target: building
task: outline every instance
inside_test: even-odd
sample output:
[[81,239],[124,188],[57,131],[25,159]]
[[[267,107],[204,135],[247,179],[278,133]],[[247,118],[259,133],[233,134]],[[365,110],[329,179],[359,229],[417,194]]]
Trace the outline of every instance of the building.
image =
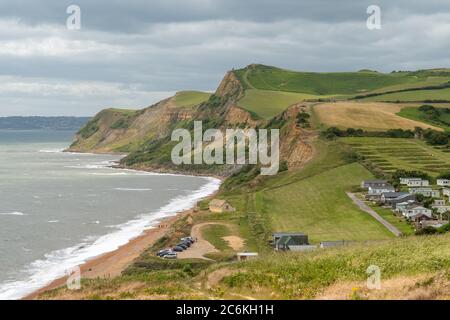
[[395,192],[395,188],[389,185],[385,186],[372,186],[374,187],[369,186],[368,191],[368,195],[371,196],[380,196],[380,198],[382,194],[385,193]]
[[433,204],[432,207],[434,210],[435,208],[438,213],[444,213],[448,211],[450,211],[450,206],[448,206],[446,205],[446,201],[443,199],[436,199]]
[[450,189],[448,188],[444,188],[442,189],[443,195],[444,195],[448,197],[450,197]]
[[235,208],[230,205],[227,201],[218,199],[214,199],[210,201],[209,206],[209,210],[212,212],[216,213],[231,212],[235,211]]
[[278,233],[274,233],[272,237],[272,243],[276,251],[277,250],[290,250],[291,246],[295,247],[296,246],[308,246],[309,244],[308,237],[307,235],[303,233],[284,232],[280,232]]
[[387,186],[389,185],[387,181],[385,180],[365,180],[361,182],[361,188],[367,189],[370,187],[382,187]]
[[317,246],[315,245],[289,245],[289,250],[292,251],[296,252],[309,251],[317,249]]
[[442,186],[450,186],[450,179],[437,179],[437,185]]
[[399,212],[403,213],[408,207],[413,205],[414,204],[418,205],[417,204],[414,200],[406,200],[408,201],[398,203],[395,205],[395,209],[398,213]]
[[399,203],[407,202],[410,201],[415,202],[416,200],[416,195],[414,194],[406,193],[402,193],[402,194],[395,198],[387,198],[385,204],[390,206],[394,209],[396,209],[396,205]]
[[434,190],[431,188],[426,188],[422,187],[420,188],[409,188],[409,193],[416,194],[420,194],[424,196],[425,197],[431,197],[436,198],[440,197],[440,191],[438,190]]
[[428,227],[439,228],[449,223],[449,221],[443,220],[423,220],[421,221],[420,222],[420,227],[423,228]]
[[402,192],[386,192],[381,194],[381,198],[380,199],[382,203],[386,203],[388,201],[399,197],[404,195],[408,195],[410,193]]
[[415,204],[413,204],[409,206],[408,205],[405,211],[403,213],[404,216],[409,219],[415,220],[416,216],[422,215],[432,218],[432,210],[426,208],[422,206]]
[[400,180],[400,184],[405,185],[407,185],[410,180],[416,180],[421,178],[413,177],[402,177],[398,180]]
[[327,248],[338,247],[345,246],[349,244],[349,241],[341,240],[337,241],[324,241],[320,242],[320,248]]
[[419,178],[412,178],[408,180],[406,185],[409,187],[424,187],[429,186],[429,182],[428,180],[424,180]]
[[237,253],[237,257],[238,261],[243,261],[247,260],[256,259],[258,257],[258,253],[254,252],[239,252],[241,253]]

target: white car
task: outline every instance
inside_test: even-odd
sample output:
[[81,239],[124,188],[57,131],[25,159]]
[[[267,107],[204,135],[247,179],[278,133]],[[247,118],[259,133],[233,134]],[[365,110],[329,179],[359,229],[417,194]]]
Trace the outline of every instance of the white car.
[[166,259],[177,259],[177,253],[173,252],[171,252],[166,254],[161,258]]

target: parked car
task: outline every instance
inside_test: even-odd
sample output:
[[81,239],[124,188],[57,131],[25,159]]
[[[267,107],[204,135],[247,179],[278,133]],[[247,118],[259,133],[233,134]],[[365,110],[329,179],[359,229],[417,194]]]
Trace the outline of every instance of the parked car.
[[193,244],[189,241],[185,240],[186,241],[182,241],[181,243],[189,247]]
[[172,249],[163,249],[159,251],[158,251],[156,255],[160,257],[164,256],[164,255],[172,252]]
[[177,257],[177,253],[173,252],[171,252],[166,254],[161,258],[166,259],[176,259]]
[[172,248],[172,251],[177,252],[181,252],[185,250],[184,248],[179,246],[176,246]]
[[183,243],[179,243],[175,246],[178,246],[184,249],[185,250],[189,247],[185,244]]
[[190,242],[191,244],[195,242],[193,238],[194,237],[183,237],[185,238],[181,238],[181,242],[182,241]]

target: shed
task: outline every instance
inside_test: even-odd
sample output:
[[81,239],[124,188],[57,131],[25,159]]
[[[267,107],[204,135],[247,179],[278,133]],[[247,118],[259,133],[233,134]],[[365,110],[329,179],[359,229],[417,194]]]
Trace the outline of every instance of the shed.
[[258,253],[256,252],[239,252],[241,253],[237,253],[237,257],[238,261],[243,261],[252,259],[256,259],[258,257]]
[[210,201],[209,206],[209,210],[212,212],[218,213],[227,212],[231,212],[235,211],[235,208],[230,205],[226,200],[214,199]]

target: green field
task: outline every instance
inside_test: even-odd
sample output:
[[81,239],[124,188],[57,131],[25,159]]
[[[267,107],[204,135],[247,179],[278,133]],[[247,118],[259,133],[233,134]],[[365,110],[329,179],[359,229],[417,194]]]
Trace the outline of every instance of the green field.
[[174,101],[177,106],[182,107],[191,107],[199,104],[207,100],[208,100],[211,95],[212,94],[204,92],[196,91],[180,91],[182,92],[177,92],[174,98]]
[[257,89],[306,93],[316,95],[333,95],[337,94],[346,95],[362,94],[385,88],[393,87],[397,89],[401,89],[409,87],[416,87],[415,84],[422,86],[433,85],[446,82],[450,80],[450,74],[445,69],[441,73],[429,70],[425,71],[392,73],[386,74],[373,71],[347,72],[324,73],[292,71],[263,65],[252,65],[242,69],[233,71],[246,89]]
[[261,118],[269,119],[283,111],[291,105],[306,99],[315,99],[320,97],[315,95],[300,93],[278,91],[266,90],[249,89],[245,91],[245,96],[239,100],[239,105],[245,109],[258,114]]
[[341,138],[340,140],[350,145],[359,153],[376,165],[386,173],[391,173],[398,169],[411,170],[417,170],[425,172],[435,177],[441,173],[450,171],[450,153],[445,149],[429,146],[425,142],[414,139],[375,138],[369,137],[351,137],[347,138]]
[[415,230],[414,229],[410,223],[405,220],[405,218],[401,217],[395,216],[393,212],[390,208],[384,208],[377,205],[367,204],[383,218],[394,226],[400,231],[401,231],[403,235],[409,235],[413,234]]
[[372,177],[371,173],[357,163],[342,166],[286,186],[266,191],[258,192],[255,198],[255,207],[260,209],[263,213],[270,216],[271,227],[275,231],[288,231],[303,232],[309,235],[311,241],[317,243],[323,240],[365,240],[390,238],[391,234],[380,224],[371,217],[357,208],[344,192],[361,183],[361,181]]
[[443,88],[445,89],[423,90],[406,91],[404,92],[390,93],[371,97],[360,99],[360,101],[370,101],[391,102],[402,101],[407,102],[411,102],[431,100],[443,100],[450,101],[450,88]]
[[213,224],[209,225],[203,226],[202,230],[202,234],[205,240],[209,241],[217,250],[223,251],[232,250],[228,245],[228,243],[222,238],[232,234],[228,227],[224,225],[220,224]]
[[[426,115],[417,108],[419,107],[406,107],[401,109],[401,110],[397,115],[413,120],[419,121],[430,124],[431,125],[440,127],[447,131],[449,131],[450,130],[450,126],[443,123],[443,122],[450,123],[450,114],[443,114],[438,118],[443,121],[433,121],[426,117]],[[434,105],[434,107],[439,108],[439,106]]]

